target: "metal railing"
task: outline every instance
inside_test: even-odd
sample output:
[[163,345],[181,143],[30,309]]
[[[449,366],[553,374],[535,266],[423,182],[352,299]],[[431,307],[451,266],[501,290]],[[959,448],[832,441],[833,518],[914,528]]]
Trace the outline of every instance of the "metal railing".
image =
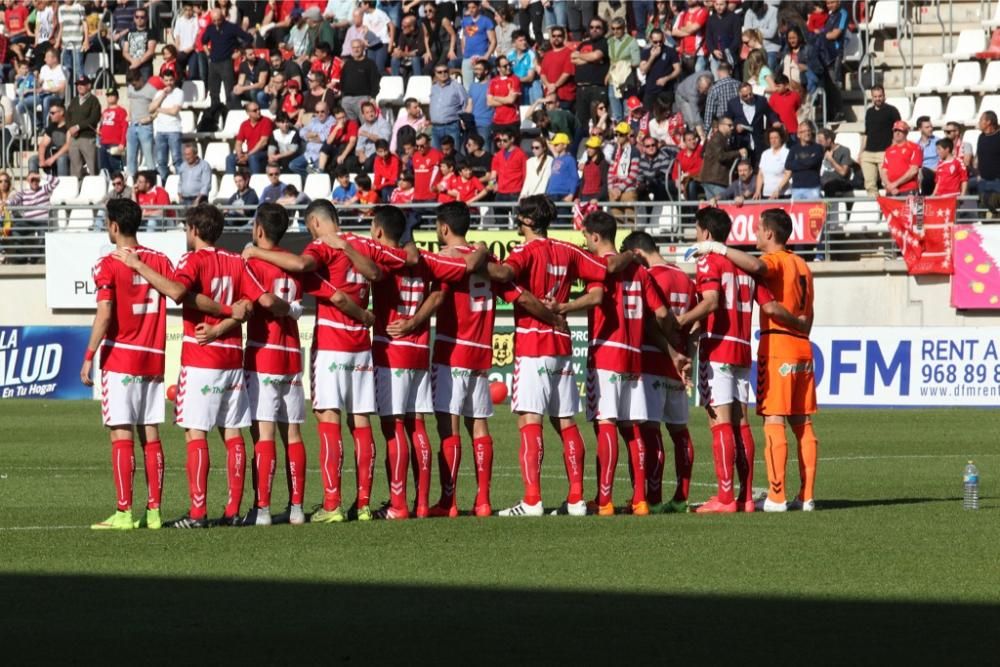
[[[809,202],[798,200],[795,204],[826,205],[826,216],[818,242],[792,244],[811,259],[819,261],[851,261],[869,257],[898,258],[899,254],[875,199],[868,197],[852,197]],[[103,230],[104,211],[101,206],[54,206],[43,219],[25,220],[23,216],[29,209],[9,207],[12,224],[8,235],[0,238],[0,251],[6,264],[42,264],[45,257],[45,234],[52,231],[66,235]],[[695,212],[704,202],[639,201],[630,203],[604,202],[599,205],[619,218],[618,242],[634,229],[647,231],[654,236],[668,254],[680,255],[695,239]],[[468,235],[470,240],[496,232],[514,232],[513,203],[488,202],[474,207],[473,226]],[[227,227],[221,245],[237,251],[250,241],[252,209],[226,211]],[[138,238],[163,231],[180,229],[185,207],[163,207],[163,214],[148,218]],[[305,206],[286,207],[292,222],[283,244],[290,247],[300,247],[310,240],[301,215]],[[370,230],[369,213],[354,207],[341,207],[339,211],[342,229],[363,232]],[[973,223],[988,220],[988,211],[980,208],[976,197],[966,197],[959,201],[958,223]],[[423,220],[421,229],[432,232],[436,203],[407,205],[406,212]],[[569,204],[559,203],[560,219],[549,229],[567,231],[574,230],[572,209]],[[741,217],[737,207],[734,228],[747,225],[750,218]],[[791,203],[786,199],[774,201],[775,205]],[[801,219],[796,219],[796,225],[809,224]]]

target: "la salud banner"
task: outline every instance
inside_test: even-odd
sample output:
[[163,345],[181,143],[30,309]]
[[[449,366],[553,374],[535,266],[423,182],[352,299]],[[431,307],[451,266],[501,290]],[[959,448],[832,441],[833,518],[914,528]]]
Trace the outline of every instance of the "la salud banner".
[[732,220],[732,227],[727,243],[736,246],[752,246],[756,243],[761,214],[768,209],[779,208],[788,213],[792,220],[793,230],[788,243],[792,245],[801,244],[817,244],[827,218],[827,205],[822,202],[783,202],[746,202],[740,206],[733,203],[719,203],[718,207],[727,213]]
[[89,339],[89,328],[84,326],[26,326],[22,327],[0,327],[0,399],[21,398],[74,399],[87,399],[92,397],[92,389],[83,385],[79,377],[79,371]]
[[878,197],[879,207],[888,224],[893,240],[902,253],[909,275],[925,275],[930,274],[949,275],[953,273],[952,249],[954,225],[958,199],[954,196],[943,197],[910,197],[903,199],[884,197]]
[[954,272],[951,283],[951,305],[957,309],[1000,309],[1000,236],[1000,228],[989,225],[957,225],[954,234],[953,257]]

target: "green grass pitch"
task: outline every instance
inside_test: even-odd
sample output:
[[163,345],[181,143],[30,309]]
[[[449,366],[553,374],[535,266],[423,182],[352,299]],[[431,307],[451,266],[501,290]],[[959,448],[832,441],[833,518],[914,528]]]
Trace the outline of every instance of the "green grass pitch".
[[[7,663],[116,663],[375,664],[623,664],[644,660],[656,665],[741,659],[830,664],[946,663],[977,656],[996,661],[1000,620],[1000,412],[988,410],[825,410],[815,419],[820,446],[816,512],[811,514],[586,518],[412,520],[404,522],[110,534],[84,528],[114,511],[108,443],[95,402],[0,402],[0,645]],[[493,504],[497,510],[520,497],[516,424],[504,405],[491,423],[496,445]],[[175,518],[187,509],[182,431],[164,427],[166,463],[164,518]],[[702,412],[693,410],[691,430],[696,442],[693,501],[714,493],[709,435]],[[547,506],[556,506],[566,492],[560,442],[548,425],[542,491]],[[968,513],[961,509],[961,472],[968,457],[980,466],[982,510]],[[223,448],[217,437],[211,442],[210,515],[220,512],[225,492]],[[305,427],[308,456],[307,507],[320,498],[314,423]],[[460,479],[461,508],[470,510],[475,476],[467,441]],[[377,427],[376,505],[388,496],[381,462],[385,446]],[[614,495],[619,504],[630,494],[623,450]],[[755,423],[758,451],[755,486],[765,487],[762,429]],[[280,450],[273,505],[278,511],[286,499]],[[345,498],[353,498],[352,448],[346,441]],[[588,495],[593,492],[593,431],[583,428],[588,442]],[[136,481],[137,507],[143,503],[145,487],[139,454]],[[798,485],[793,443],[789,459],[789,488]],[[667,487],[672,488],[672,456],[668,441]]]

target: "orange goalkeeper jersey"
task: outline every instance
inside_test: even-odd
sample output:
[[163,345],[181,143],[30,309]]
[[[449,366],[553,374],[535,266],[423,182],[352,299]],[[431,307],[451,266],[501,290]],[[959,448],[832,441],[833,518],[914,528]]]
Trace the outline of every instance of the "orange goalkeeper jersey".
[[[767,265],[767,273],[763,281],[773,294],[775,299],[794,316],[812,316],[814,295],[812,274],[804,260],[790,251],[782,250],[762,255],[761,260]],[[811,347],[807,335],[774,321],[762,311],[760,315],[761,338],[757,356],[764,357],[795,359],[812,358]]]

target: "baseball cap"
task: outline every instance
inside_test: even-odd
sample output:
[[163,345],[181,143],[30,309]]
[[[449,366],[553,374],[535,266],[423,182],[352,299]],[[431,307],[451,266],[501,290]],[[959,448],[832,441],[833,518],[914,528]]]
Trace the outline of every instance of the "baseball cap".
[[630,96],[626,102],[627,107],[629,111],[633,111],[643,106],[641,101],[638,97],[634,96]]
[[894,122],[892,127],[893,131],[898,130],[905,132],[909,132],[910,128],[906,122],[902,120],[898,120]]
[[615,128],[616,134],[625,135],[630,135],[632,131],[631,126],[626,122],[620,122]]
[[602,144],[600,137],[596,136],[591,136],[586,140],[585,144],[587,148],[600,148]]
[[303,17],[308,20],[318,21],[322,19],[322,15],[318,7],[310,7],[303,12]]
[[119,96],[119,93],[117,88],[110,88],[105,91],[105,95],[108,96]]
[[564,133],[557,133],[549,143],[553,145],[568,145],[570,142],[569,137]]
[[92,83],[92,81],[89,76],[85,75],[80,75],[75,81],[76,84],[86,84],[88,85]]

